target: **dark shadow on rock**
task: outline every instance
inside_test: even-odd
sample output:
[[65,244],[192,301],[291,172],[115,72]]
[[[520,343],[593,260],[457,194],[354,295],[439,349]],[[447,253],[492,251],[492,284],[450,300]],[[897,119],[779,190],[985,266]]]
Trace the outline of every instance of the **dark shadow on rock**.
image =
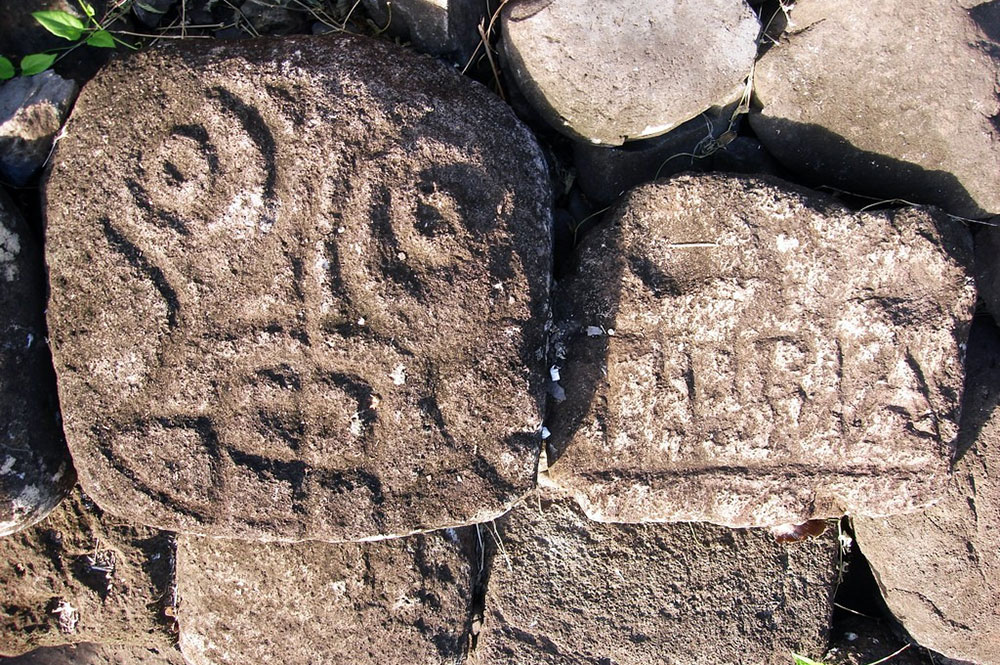
[[982,31],[984,35],[994,42],[1000,42],[1000,0],[991,0],[993,1],[983,3],[968,10],[969,15]]
[[1000,403],[1000,333],[1000,329],[989,315],[975,317],[968,338],[966,357],[966,373],[965,390],[963,395],[959,434],[955,446],[954,467],[976,443],[983,428],[993,415]]
[[753,110],[749,117],[750,124],[765,147],[773,155],[803,183],[814,188],[825,186],[891,203],[895,199],[920,204],[935,205],[952,214],[973,219],[990,218],[991,213],[981,208],[955,176],[949,172],[929,169],[884,155],[859,149],[843,137],[819,125],[766,116]]
[[[467,620],[463,631],[443,630],[438,625],[436,630],[421,620],[416,623],[418,629],[436,649],[443,662],[456,662],[461,659],[470,639],[477,609],[481,613],[482,604],[477,605],[480,578],[484,573],[478,569],[479,556],[475,525],[452,530],[444,537],[456,540],[462,555],[469,561],[471,576],[469,580],[469,603],[466,614]],[[422,605],[434,611],[441,611],[441,599],[433,592],[426,588],[426,581],[431,580],[433,587],[459,583],[455,577],[455,573],[448,564],[433,560],[429,554],[428,538],[442,537],[444,531],[434,534],[419,534],[412,536],[414,562],[425,585],[417,594]]]
[[[560,385],[566,393],[561,400],[550,390],[546,421],[551,435],[546,442],[546,458],[551,466],[567,448],[586,417],[599,386],[606,382],[605,367],[608,350],[609,328],[613,332],[621,297],[621,286],[628,260],[622,254],[619,229],[610,219],[629,200],[627,195],[580,244],[562,281],[553,290],[553,315],[556,331],[554,343],[550,348],[549,364],[560,367]],[[602,244],[601,262],[583,263],[581,253],[591,244]],[[597,269],[602,273],[597,292],[591,291],[584,272]]]
[[475,653],[486,613],[486,599],[491,574],[499,549],[496,538],[497,533],[502,542],[504,525],[509,518],[509,512],[489,523],[474,525],[460,531],[461,537],[469,539],[473,545],[471,551],[476,554],[473,560],[473,570],[478,572],[475,578],[470,606],[469,619],[465,634],[469,636],[469,651]]

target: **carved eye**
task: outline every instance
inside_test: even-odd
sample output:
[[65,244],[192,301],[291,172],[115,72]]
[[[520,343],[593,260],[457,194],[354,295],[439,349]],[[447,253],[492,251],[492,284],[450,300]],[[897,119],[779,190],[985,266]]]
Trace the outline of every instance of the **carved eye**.
[[136,177],[126,183],[138,207],[146,212],[150,221],[183,237],[186,244],[206,245],[226,239],[247,240],[268,231],[275,222],[277,203],[275,189],[276,174],[273,153],[274,140],[260,113],[234,94],[217,87],[198,111],[181,123],[173,125],[163,137],[151,137],[151,144],[141,151]]

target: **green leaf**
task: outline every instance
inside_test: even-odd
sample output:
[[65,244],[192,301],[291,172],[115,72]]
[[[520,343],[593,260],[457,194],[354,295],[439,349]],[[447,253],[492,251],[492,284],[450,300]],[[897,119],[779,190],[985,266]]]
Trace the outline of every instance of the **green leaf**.
[[95,16],[95,11],[93,7],[89,3],[84,0],[77,0],[87,17],[92,18]]
[[37,53],[33,54],[27,55],[20,62],[21,71],[23,76],[30,76],[46,70],[53,64],[56,58],[54,54]]
[[85,27],[81,20],[69,13],[56,10],[58,11],[43,11],[33,12],[32,15],[38,22],[50,32],[55,35],[71,41],[79,40],[84,31]]
[[86,40],[86,43],[91,46],[106,48],[115,48],[115,43],[114,39],[110,33],[104,29],[95,30]]
[[795,665],[824,665],[823,663],[813,660],[807,657],[792,653]]
[[14,77],[15,73],[15,69],[13,63],[8,59],[6,57],[0,56],[0,80],[6,80]]

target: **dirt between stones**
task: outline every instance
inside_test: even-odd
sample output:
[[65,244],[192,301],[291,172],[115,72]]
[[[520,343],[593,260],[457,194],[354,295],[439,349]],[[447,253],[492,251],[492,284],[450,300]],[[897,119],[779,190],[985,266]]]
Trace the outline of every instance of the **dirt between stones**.
[[174,550],[173,535],[128,523],[102,511],[77,488],[43,522],[20,532],[0,539],[0,656],[15,656],[41,646],[54,646],[90,642],[170,650],[176,639],[174,628]]

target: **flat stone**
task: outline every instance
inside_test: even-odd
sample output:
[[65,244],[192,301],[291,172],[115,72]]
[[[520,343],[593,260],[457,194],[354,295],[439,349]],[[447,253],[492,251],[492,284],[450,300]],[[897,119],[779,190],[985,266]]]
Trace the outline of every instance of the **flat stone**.
[[596,144],[621,145],[624,141],[661,135],[714,105],[726,103],[741,90],[754,62],[759,25],[755,14],[743,0],[708,0],[700,2],[645,0],[534,0],[505,4],[501,14],[503,41],[507,69],[530,102],[554,128],[569,136]]
[[176,639],[172,630],[175,599],[173,591],[174,546],[171,535],[128,525],[101,511],[77,489],[43,521],[16,534],[0,538],[0,596],[3,610],[0,614],[0,656],[17,656],[41,647],[90,642],[169,651]]
[[970,334],[967,360],[968,374],[954,474],[941,501],[920,512],[883,519],[853,518],[857,542],[868,559],[889,609],[919,644],[951,658],[981,665],[995,663],[1000,649],[1000,529],[1000,479],[996,478],[1000,462],[1000,385],[1000,333],[991,319],[978,319]]
[[482,20],[490,20],[486,10],[496,3],[488,0],[391,0],[363,0],[365,8],[380,28],[387,27],[389,32],[411,43],[413,47],[425,53],[452,58],[464,66],[482,40],[477,28]]
[[108,68],[84,90],[56,152],[46,190],[51,299],[48,312],[67,438],[83,485],[99,504],[131,520],[180,532],[259,539],[342,541],[392,536],[488,520],[502,513],[534,483],[544,389],[542,364],[551,256],[549,183],[543,157],[529,132],[497,98],[445,65],[384,42],[347,36],[232,42],[202,50],[197,44],[150,50]]
[[493,552],[483,627],[473,662],[495,665],[532,663],[646,665],[665,663],[751,663],[785,665],[791,662],[790,652],[819,653],[826,645],[837,573],[838,546],[835,527],[816,538],[783,545],[765,529],[733,530],[705,524],[613,525],[589,521],[572,501],[530,498],[497,523],[497,536],[483,536],[486,543],[502,542],[502,550]]
[[29,227],[10,199],[0,190],[0,536],[11,534],[41,520],[65,497],[74,483],[75,475],[60,425],[56,387],[46,335],[44,316],[45,300],[44,270],[41,251]]
[[316,663],[347,663],[393,665],[460,663],[469,638],[473,582],[479,573],[475,529],[460,529],[369,543],[257,543],[183,536],[178,539],[178,576],[181,601],[179,618],[181,650],[191,665],[262,663],[305,665]]
[[49,69],[39,74],[27,77],[19,76],[0,85],[0,175],[16,185],[25,185],[44,163],[50,152],[54,138],[59,131],[79,89],[74,81],[64,79]]
[[566,399],[556,403],[549,422],[548,481],[572,491],[592,519],[608,521],[706,521],[736,527],[778,525],[846,514],[881,516],[914,509],[934,500],[946,483],[962,388],[964,343],[976,298],[971,276],[971,238],[962,224],[931,208],[910,208],[887,212],[851,213],[829,197],[770,178],[706,175],[681,177],[632,189],[604,226],[590,234],[580,248],[576,273],[559,287],[561,337],[554,342],[555,364]]
[[859,194],[936,204],[957,215],[980,217],[1000,212],[1000,101],[996,89],[1000,65],[1000,16],[995,3],[962,0],[857,2],[850,0],[803,0],[795,4],[784,40],[761,58],[755,70],[754,92],[763,109],[749,120],[764,145],[793,172]]
[[176,649],[150,648],[131,646],[112,646],[96,643],[83,643],[56,647],[42,647],[24,655],[4,660],[4,665],[187,665],[180,653]]

